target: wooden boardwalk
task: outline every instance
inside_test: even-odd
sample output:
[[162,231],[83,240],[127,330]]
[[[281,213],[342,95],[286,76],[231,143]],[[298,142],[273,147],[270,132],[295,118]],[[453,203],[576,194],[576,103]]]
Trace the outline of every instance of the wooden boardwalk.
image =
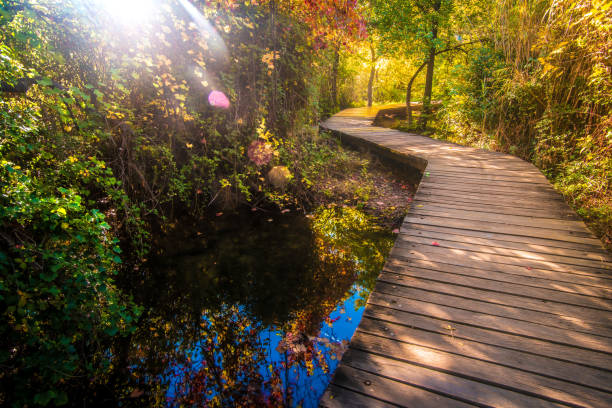
[[343,137],[356,137],[405,155],[424,169],[423,179],[386,264],[368,301],[363,318],[321,402],[323,407],[461,407],[465,406],[498,407],[612,407],[612,280],[610,255],[533,165],[509,155],[463,147],[417,135],[371,126],[373,111],[351,108],[331,118],[321,125]]

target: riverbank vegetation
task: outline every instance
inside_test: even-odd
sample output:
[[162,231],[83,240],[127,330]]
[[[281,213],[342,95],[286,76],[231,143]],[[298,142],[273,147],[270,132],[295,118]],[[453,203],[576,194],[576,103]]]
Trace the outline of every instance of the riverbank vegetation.
[[[319,211],[361,211],[374,215],[389,230],[397,227],[415,187],[369,156],[343,149],[332,137],[318,132],[317,123],[343,108],[371,104],[419,102],[396,127],[466,144],[512,153],[536,164],[609,246],[612,233],[611,9],[608,2],[596,0],[483,1],[433,0],[249,0],[137,0],[4,0],[0,5],[0,323],[1,405],[25,406],[73,404],[68,392],[106,382],[114,372],[112,345],[137,333],[137,321],[149,321],[143,299],[134,296],[129,285],[148,280],[144,263],[156,253],[158,233],[171,230],[177,219],[221,217],[236,210],[308,213]],[[141,396],[126,388],[119,393],[125,402]]]

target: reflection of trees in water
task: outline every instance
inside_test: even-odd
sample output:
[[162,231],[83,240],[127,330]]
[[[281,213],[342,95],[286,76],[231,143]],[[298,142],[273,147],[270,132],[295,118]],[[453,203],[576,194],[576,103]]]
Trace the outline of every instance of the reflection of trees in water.
[[[170,237],[169,242],[197,242],[199,247],[189,248],[189,254],[162,258],[154,262],[148,278],[133,291],[136,300],[147,308],[139,329],[132,337],[114,347],[116,384],[127,396],[123,404],[150,405],[225,406],[288,405],[294,393],[286,375],[290,369],[297,369],[309,376],[317,372],[328,373],[329,360],[340,355],[346,344],[324,344],[317,337],[322,324],[341,301],[347,298],[356,278],[359,285],[370,289],[383,264],[385,257],[393,242],[389,234],[373,226],[370,220],[358,211],[346,208],[319,209],[311,221],[303,217],[282,216],[271,222],[253,217],[242,219],[215,220],[215,225],[201,226],[203,231],[214,231],[204,238],[188,241],[198,231],[181,231],[188,237]],[[277,327],[283,334],[282,341],[273,352],[260,332],[271,326]],[[280,362],[269,364],[274,352],[280,353]]]

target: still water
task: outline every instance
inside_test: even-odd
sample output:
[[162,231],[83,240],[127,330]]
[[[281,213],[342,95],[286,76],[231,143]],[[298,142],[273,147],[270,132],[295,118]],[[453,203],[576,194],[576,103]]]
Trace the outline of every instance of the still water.
[[316,407],[361,318],[364,305],[394,240],[390,232],[378,226],[365,214],[349,207],[322,207],[306,217],[292,212],[278,213],[253,212],[224,214],[198,223],[178,223],[157,242],[158,255],[150,260],[142,281],[133,287],[134,299],[146,308],[138,329],[131,338],[115,350],[124,368],[122,374],[131,392],[121,405],[142,404],[164,406],[285,406]]

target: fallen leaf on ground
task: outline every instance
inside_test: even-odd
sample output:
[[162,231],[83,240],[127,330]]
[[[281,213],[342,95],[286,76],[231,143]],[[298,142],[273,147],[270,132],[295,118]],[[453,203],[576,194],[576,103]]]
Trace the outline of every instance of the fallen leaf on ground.
[[399,233],[399,228],[398,230],[397,228],[393,230],[392,233],[397,234]]
[[431,245],[435,246],[439,246],[441,245],[437,242],[435,241],[431,243],[433,244]]
[[218,217],[223,215],[223,212],[220,212],[216,213],[216,216]]

